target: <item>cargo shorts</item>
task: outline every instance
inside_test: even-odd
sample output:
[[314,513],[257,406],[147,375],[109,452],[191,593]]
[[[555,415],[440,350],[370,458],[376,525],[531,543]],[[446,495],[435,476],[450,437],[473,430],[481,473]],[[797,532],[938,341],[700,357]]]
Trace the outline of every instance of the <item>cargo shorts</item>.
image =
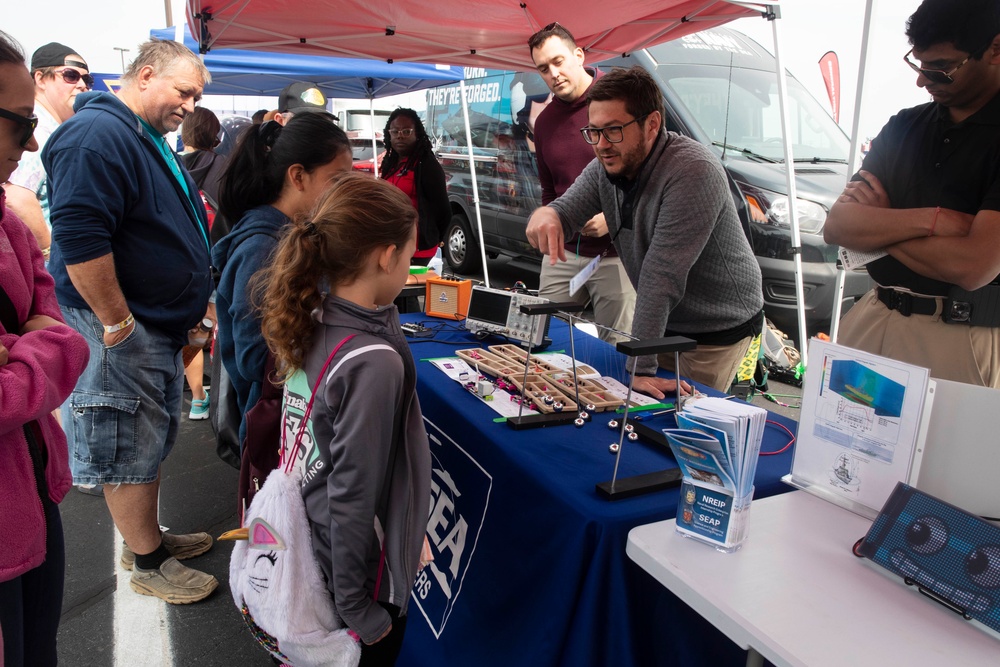
[[70,465],[75,484],[141,484],[156,481],[161,463],[169,453],[176,439],[181,415],[184,378],[180,347],[166,335],[153,327],[146,327],[137,318],[133,330],[126,339],[109,348],[104,345],[102,324],[91,310],[61,307],[67,323],[85,337],[90,349],[90,360],[75,389],[62,407],[63,426],[68,440]]

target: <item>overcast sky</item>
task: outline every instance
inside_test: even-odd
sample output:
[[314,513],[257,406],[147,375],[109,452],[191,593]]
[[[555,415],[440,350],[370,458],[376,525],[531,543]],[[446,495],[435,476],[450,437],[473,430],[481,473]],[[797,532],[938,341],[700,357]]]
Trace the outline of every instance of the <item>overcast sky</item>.
[[[167,27],[165,0],[103,0],[99,3],[81,3],[77,0],[41,0],[38,11],[5,12],[2,28],[21,42],[29,56],[39,46],[50,41],[59,41],[79,50],[95,72],[120,72],[122,65],[121,53],[113,47],[131,49],[124,54],[126,63],[138,44],[147,38],[149,29]],[[863,22],[864,0],[783,0],[780,28],[784,48],[783,59],[788,70],[828,107],[828,100],[817,60],[828,50],[836,51],[840,60],[842,94],[840,124],[849,133],[852,119]],[[909,48],[903,33],[906,19],[919,4],[919,0],[877,0],[872,37],[872,49],[861,124],[861,137],[873,136],[896,110],[928,101],[929,97],[914,85],[915,75],[902,61],[902,56]],[[749,34],[768,49],[774,50],[770,24],[761,18],[737,20],[732,27]],[[183,20],[183,0],[169,0],[174,22]]]

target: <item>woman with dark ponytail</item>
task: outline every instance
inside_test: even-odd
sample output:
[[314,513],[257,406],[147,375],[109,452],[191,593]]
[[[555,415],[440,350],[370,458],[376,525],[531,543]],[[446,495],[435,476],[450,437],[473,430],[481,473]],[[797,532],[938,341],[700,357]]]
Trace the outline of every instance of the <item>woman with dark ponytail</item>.
[[418,570],[430,553],[422,554],[430,493],[430,452],[415,387],[415,366],[393,302],[406,282],[415,245],[416,215],[407,197],[396,188],[365,176],[352,174],[338,177],[308,220],[294,222],[278,246],[274,262],[254,279],[260,298],[264,336],[275,356],[278,375],[285,380],[284,441],[291,447],[300,428],[305,428],[299,451],[290,453],[303,477],[302,493],[311,529],[313,550],[340,619],[362,641],[361,667],[393,665],[401,647],[410,592]]
[[397,108],[390,115],[383,134],[389,140],[381,168],[382,177],[403,191],[419,214],[417,249],[411,261],[414,265],[426,266],[434,256],[444,237],[451,215],[444,173],[433,152],[431,143],[423,124],[416,112],[407,108]]
[[[326,190],[333,175],[351,169],[352,155],[350,141],[328,113],[303,113],[297,115],[284,127],[273,121],[245,130],[228,162],[222,181],[219,204],[222,213],[229,221],[237,221],[231,232],[213,247],[213,264],[221,273],[217,290],[218,335],[216,349],[235,388],[240,415],[244,415],[260,398],[267,354],[257,314],[250,300],[248,284],[253,275],[268,263],[283,229],[294,219],[310,211]],[[243,442],[246,426],[244,417],[240,424],[239,441]]]

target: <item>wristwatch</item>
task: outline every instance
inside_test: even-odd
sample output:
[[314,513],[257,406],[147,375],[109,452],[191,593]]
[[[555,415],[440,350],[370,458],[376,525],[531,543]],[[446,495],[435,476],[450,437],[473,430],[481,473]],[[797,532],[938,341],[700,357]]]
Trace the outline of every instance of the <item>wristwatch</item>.
[[105,325],[103,326],[105,333],[114,333],[119,331],[128,327],[134,323],[134,316],[130,313],[126,319],[116,324],[112,325]]

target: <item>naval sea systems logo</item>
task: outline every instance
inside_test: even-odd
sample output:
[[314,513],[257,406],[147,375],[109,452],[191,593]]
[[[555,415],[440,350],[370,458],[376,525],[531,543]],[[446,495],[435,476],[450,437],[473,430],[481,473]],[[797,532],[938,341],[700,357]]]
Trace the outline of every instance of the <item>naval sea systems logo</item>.
[[479,535],[486,518],[492,486],[492,476],[466,451],[432,422],[425,417],[432,459],[431,502],[426,536],[435,559],[419,573],[411,595],[437,639],[442,634],[461,590],[463,581],[472,561]]

